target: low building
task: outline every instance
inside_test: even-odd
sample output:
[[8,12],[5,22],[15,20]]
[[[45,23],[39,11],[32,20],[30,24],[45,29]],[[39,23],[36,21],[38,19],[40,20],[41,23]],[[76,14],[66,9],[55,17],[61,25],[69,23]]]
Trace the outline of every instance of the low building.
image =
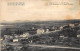
[[21,35],[19,36],[21,37],[25,37],[29,36],[29,33],[25,33]]
[[78,26],[80,27],[80,23]]
[[50,32],[49,31],[49,29],[46,29],[46,33]]
[[20,40],[16,39],[13,39],[13,42],[18,42]]
[[64,35],[60,35],[60,38],[64,38]]
[[5,40],[12,39],[13,37],[9,35],[4,35]]
[[69,24],[69,26],[73,28],[74,26],[74,24]]
[[37,34],[42,34],[46,31],[44,29],[40,28],[41,29],[37,29]]
[[0,38],[0,41],[3,41],[3,38]]
[[61,31],[63,28],[63,26],[61,26],[60,29]]
[[77,35],[78,38],[80,38],[80,35]]

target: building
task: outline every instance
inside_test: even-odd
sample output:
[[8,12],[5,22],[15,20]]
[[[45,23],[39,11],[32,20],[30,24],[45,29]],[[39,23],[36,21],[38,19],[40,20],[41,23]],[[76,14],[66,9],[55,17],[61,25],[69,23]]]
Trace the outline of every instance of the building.
[[0,41],[3,41],[3,38],[0,38]]
[[35,29],[33,26],[32,29]]
[[73,28],[74,26],[74,24],[69,24],[69,26]]
[[37,29],[37,34],[42,34],[46,31],[44,29],[40,28],[41,29]]
[[18,42],[20,40],[16,39],[13,39],[13,42]]
[[13,39],[13,37],[9,35],[4,35],[5,40],[12,39]]
[[46,29],[46,33],[50,32],[49,31],[49,29]]
[[78,38],[80,38],[80,35],[77,35]]
[[64,38],[64,35],[60,35],[60,38]]
[[60,29],[61,31],[63,28],[63,26],[61,26]]
[[21,37],[25,37],[29,36],[29,33],[25,33],[21,35],[19,36]]

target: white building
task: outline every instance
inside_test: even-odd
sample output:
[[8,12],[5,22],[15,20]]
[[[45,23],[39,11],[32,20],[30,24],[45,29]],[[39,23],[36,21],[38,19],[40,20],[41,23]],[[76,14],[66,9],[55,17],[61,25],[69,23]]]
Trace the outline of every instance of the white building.
[[44,29],[37,29],[37,34],[43,34],[45,32]]
[[64,36],[65,35],[60,35],[60,38],[63,38]]
[[32,29],[35,29],[33,26]]
[[77,35],[78,38],[80,38],[80,35]]
[[46,29],[46,33],[50,32],[49,31],[49,29]]
[[4,35],[5,39],[6,40],[14,38],[13,37],[9,35]]
[[61,26],[60,29],[61,31],[63,28],[63,26]]
[[69,26],[74,27],[74,24],[69,24]]
[[78,26],[80,27],[80,23]]
[[25,33],[21,35],[19,36],[21,37],[25,37],[29,36],[29,33]]
[[0,41],[4,40],[2,39],[4,38],[0,38]]
[[13,39],[13,42],[18,42],[20,40],[16,39]]

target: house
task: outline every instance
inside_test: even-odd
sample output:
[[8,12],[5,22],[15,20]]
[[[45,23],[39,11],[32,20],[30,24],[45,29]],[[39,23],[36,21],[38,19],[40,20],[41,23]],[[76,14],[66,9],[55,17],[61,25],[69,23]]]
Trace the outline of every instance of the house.
[[33,26],[32,29],[35,29]]
[[16,39],[13,39],[13,42],[18,42],[20,40]]
[[37,29],[37,34],[42,34],[46,31],[44,29],[40,28],[41,29]]
[[9,35],[4,35],[5,40],[12,39],[13,37]]
[[49,29],[46,29],[46,33],[50,32],[49,31]]
[[78,38],[80,38],[80,35],[77,35]]
[[29,36],[29,33],[25,33],[21,35],[19,36],[21,37],[25,37]]
[[3,41],[3,38],[0,38],[0,41]]
[[78,26],[80,27],[80,23]]
[[61,31],[63,28],[63,26],[61,26],[60,29]]
[[74,26],[74,24],[69,24],[69,26],[73,28]]
[[64,35],[60,35],[60,38],[64,38]]

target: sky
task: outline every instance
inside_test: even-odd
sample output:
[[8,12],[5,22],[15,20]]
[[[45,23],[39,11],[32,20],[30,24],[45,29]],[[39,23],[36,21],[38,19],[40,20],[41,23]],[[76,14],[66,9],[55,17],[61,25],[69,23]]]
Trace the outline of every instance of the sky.
[[[1,21],[6,21],[13,22],[17,20],[24,21],[39,21],[37,20],[41,21],[54,20],[67,20],[76,19],[80,19],[80,7],[79,3],[80,5],[79,0],[0,0],[1,2],[1,3],[0,7],[1,5],[0,9],[1,7],[0,12],[0,21],[3,22]],[[20,3],[21,2],[25,4],[23,5],[16,5],[18,6],[14,5],[8,5],[8,3],[16,3],[14,2]],[[63,2],[70,3],[66,5],[65,5],[61,3],[65,3]],[[57,3],[62,5],[55,5],[52,3],[58,4]],[[68,5],[71,4],[73,5]]]

